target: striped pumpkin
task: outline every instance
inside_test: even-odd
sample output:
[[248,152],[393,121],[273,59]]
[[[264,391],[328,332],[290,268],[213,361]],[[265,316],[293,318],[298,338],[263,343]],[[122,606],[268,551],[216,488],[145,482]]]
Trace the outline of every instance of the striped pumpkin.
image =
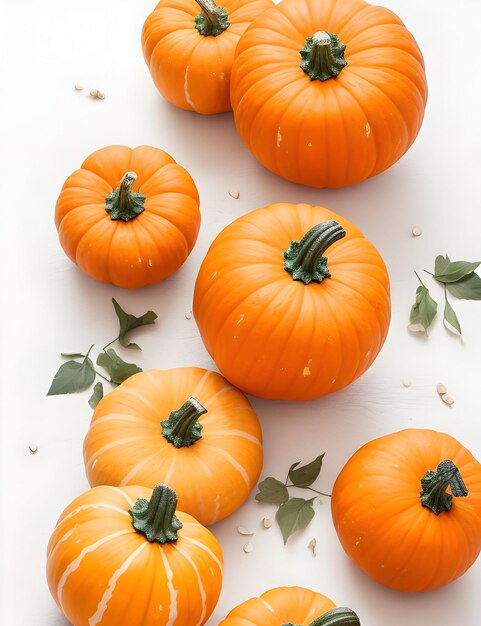
[[161,371],[157,370],[142,372],[131,377],[102,399],[95,411],[84,444],[84,457],[87,476],[91,486],[139,484],[151,488],[160,480],[170,485],[179,497],[179,507],[206,525],[213,524],[231,514],[245,501],[258,479],[262,466],[262,433],[258,419],[246,397],[217,373],[200,368],[188,367]]
[[106,486],[91,489],[73,501],[62,514],[49,542],[47,556],[47,578],[50,591],[55,601],[69,621],[76,626],[201,626],[207,621],[215,606],[221,591],[223,562],[221,548],[212,533],[187,514],[175,511],[176,501],[175,493],[164,485],[157,485],[154,491],[136,486],[121,488]]

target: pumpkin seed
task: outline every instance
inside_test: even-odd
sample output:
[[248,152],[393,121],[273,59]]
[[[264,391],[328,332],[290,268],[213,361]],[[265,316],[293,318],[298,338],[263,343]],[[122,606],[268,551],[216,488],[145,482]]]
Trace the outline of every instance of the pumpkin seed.
[[38,446],[34,444],[30,444],[29,446],[29,450],[31,454],[36,454],[38,450]]
[[244,545],[243,549],[245,553],[250,553],[252,552],[254,548],[252,543],[250,542],[249,542]]
[[104,100],[105,98],[105,94],[97,89],[94,89],[90,91],[90,96],[94,99]]
[[406,388],[411,386],[411,380],[406,378],[405,377],[402,381],[402,382],[403,387],[407,387]]
[[454,400],[452,397],[447,394],[444,394],[440,397],[442,397],[443,402],[450,406],[454,404]]
[[272,525],[272,520],[268,517],[264,517],[262,521],[264,528],[270,528]]
[[447,389],[444,384],[440,383],[438,383],[436,387],[437,393],[442,396],[447,393]]
[[74,90],[77,91],[81,91],[85,88],[83,86],[79,84],[75,84],[74,86]]
[[307,546],[312,552],[314,557],[316,556],[316,548],[317,542],[316,538],[314,538],[310,540]]
[[189,311],[189,312],[185,314],[185,318],[186,320],[190,320],[192,317],[192,311]]
[[240,197],[240,193],[237,189],[233,188],[231,189],[230,189],[228,193],[232,198],[237,199]]
[[412,230],[412,235],[415,237],[419,237],[422,233],[422,229],[418,226],[414,226]]
[[237,530],[240,535],[244,535],[249,536],[254,535],[254,532],[245,528],[246,527],[239,526],[237,529]]

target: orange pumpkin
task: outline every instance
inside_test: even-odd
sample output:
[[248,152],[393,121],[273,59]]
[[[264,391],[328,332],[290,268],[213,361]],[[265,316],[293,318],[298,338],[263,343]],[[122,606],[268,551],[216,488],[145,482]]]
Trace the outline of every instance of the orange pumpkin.
[[213,0],[161,0],[145,22],[142,33],[142,45],[145,59],[157,89],[171,103],[184,109],[204,114],[214,114],[231,110],[230,95],[230,78],[235,49],[240,37],[256,16],[273,5],[272,0],[225,0],[219,8]]
[[214,609],[221,591],[223,560],[221,548],[212,533],[187,514],[175,511],[176,503],[175,493],[166,485],[157,485],[153,491],[139,486],[120,488],[105,486],[94,488],[74,500],[63,512],[51,537],[47,553],[47,576],[50,592],[67,619],[75,626],[184,626],[188,624],[204,624]]
[[278,626],[282,624],[286,626],[360,626],[360,622],[358,617],[352,610],[342,607],[335,608],[335,604],[327,597],[319,593],[300,587],[279,587],[266,592],[257,597],[249,599],[232,610],[219,626]]
[[117,485],[140,484],[151,488],[159,479],[167,483],[176,491],[181,509],[191,514],[203,524],[210,525],[231,514],[245,501],[258,479],[262,466],[262,433],[258,419],[246,397],[217,373],[199,368],[191,367],[159,371],[147,371],[132,376],[102,399],[95,411],[84,444],[84,457],[87,476],[91,486],[104,484]]
[[224,229],[212,244],[202,264],[195,286],[193,310],[204,344],[220,370],[231,383],[254,396],[271,399],[306,400],[319,397],[342,388],[356,379],[371,365],[384,342],[390,321],[389,279],[384,263],[374,247],[351,222],[324,208],[305,205],[275,204],[252,212],[238,219]]
[[127,288],[139,288],[162,280],[174,273],[186,260],[196,241],[200,223],[199,198],[196,186],[189,173],[164,151],[148,146],[141,146],[134,149],[123,146],[111,146],[93,152],[65,182],[56,205],[55,221],[62,247],[71,260],[83,271],[96,280]]
[[397,16],[385,8],[370,5],[362,0],[285,0],[258,17],[238,43],[231,82],[231,99],[237,128],[243,141],[258,160],[271,171],[293,182],[316,187],[341,187],[354,184],[388,169],[406,152],[415,139],[422,124],[427,97],[427,88],[423,58],[415,40]]
[[429,430],[410,429],[378,438],[366,444],[352,456],[341,472],[334,485],[332,496],[332,512],[334,524],[343,548],[351,559],[370,576],[380,583],[401,591],[416,592],[433,590],[451,582],[463,574],[475,561],[481,549],[481,465],[466,448],[449,435]]

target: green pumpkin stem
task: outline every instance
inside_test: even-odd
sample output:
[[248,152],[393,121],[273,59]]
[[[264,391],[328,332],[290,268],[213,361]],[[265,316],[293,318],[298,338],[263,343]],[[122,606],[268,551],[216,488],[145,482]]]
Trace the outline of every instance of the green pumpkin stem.
[[118,187],[110,194],[106,198],[106,210],[112,220],[121,220],[127,222],[133,219],[145,210],[144,203],[147,197],[140,193],[132,191],[131,187],[133,183],[137,178],[136,172],[126,172],[122,178]]
[[[356,613],[350,609],[345,607],[336,607],[319,617],[310,624],[310,626],[360,626],[360,620]],[[283,624],[283,626],[297,626],[290,623],[288,624]]]
[[222,7],[218,7],[213,0],[195,0],[202,10],[202,12],[195,17],[195,26],[201,35],[206,36],[218,36],[230,26],[230,22],[228,20],[228,13],[226,9]]
[[313,281],[321,283],[323,279],[331,276],[327,266],[327,257],[323,256],[326,250],[333,244],[341,238],[345,237],[346,233],[340,224],[332,220],[328,220],[315,226],[308,231],[301,240],[297,241],[293,240],[290,245],[284,252],[284,269],[291,274],[294,280],[298,280],[308,284]]
[[304,48],[300,52],[302,59],[300,66],[307,75],[313,80],[325,81],[338,76],[341,71],[347,64],[344,58],[345,45],[341,43],[337,35],[324,31],[318,31],[313,36],[306,39]]
[[[420,493],[421,501],[422,505],[428,508],[437,515],[443,512],[451,511],[452,506],[453,496],[458,497],[467,497],[468,491],[459,471],[455,464],[450,460],[444,460],[438,465],[436,470],[427,470],[421,480],[422,489]],[[451,488],[452,495],[445,491],[448,486]]]
[[198,421],[199,417],[208,411],[196,398],[191,397],[178,410],[172,411],[167,419],[161,422],[162,430],[162,435],[177,448],[186,447],[191,445],[201,438],[201,433],[203,426]]
[[132,518],[132,524],[136,531],[145,535],[148,541],[152,542],[156,541],[162,544],[175,541],[178,539],[177,531],[182,528],[182,524],[175,514],[177,499],[175,492],[169,487],[163,484],[159,484],[154,487],[150,501],[140,497],[129,511]]

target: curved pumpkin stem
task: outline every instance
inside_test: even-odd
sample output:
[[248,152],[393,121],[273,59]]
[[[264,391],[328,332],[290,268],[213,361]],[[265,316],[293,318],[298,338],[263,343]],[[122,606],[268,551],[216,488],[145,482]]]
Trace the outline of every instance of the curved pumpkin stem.
[[[360,620],[356,613],[350,609],[345,607],[337,607],[322,615],[311,623],[310,626],[360,626]],[[289,623],[282,626],[297,626]]]
[[160,543],[172,542],[178,539],[177,531],[182,528],[182,524],[176,516],[175,513],[177,502],[177,497],[174,491],[169,487],[163,484],[159,484],[154,487],[150,501],[140,497],[129,512],[133,520],[132,525],[139,533],[144,534],[148,541],[152,542],[156,541]]
[[226,9],[222,7],[218,7],[213,0],[195,0],[202,10],[202,12],[195,17],[195,25],[200,34],[204,36],[218,36],[230,26],[230,22],[228,20],[228,13]]
[[[428,508],[437,515],[451,510],[453,497],[467,497],[468,491],[459,471],[455,464],[450,460],[444,460],[438,465],[436,470],[428,470],[421,480],[422,489],[420,494],[422,505]],[[452,495],[445,491],[449,485],[451,489]]]
[[137,178],[136,172],[126,172],[121,180],[118,188],[106,197],[106,210],[112,220],[121,220],[127,222],[133,219],[145,210],[144,204],[146,196],[137,192],[132,192],[131,186]]
[[203,427],[198,421],[199,417],[208,411],[196,398],[191,397],[177,411],[172,411],[167,419],[161,422],[162,430],[162,435],[177,448],[190,446],[201,438],[201,431]]
[[308,231],[301,240],[297,241],[293,240],[290,245],[284,252],[284,269],[291,274],[294,280],[298,280],[308,284],[313,281],[321,283],[323,279],[331,276],[327,266],[327,257],[323,256],[325,251],[334,243],[345,236],[346,232],[340,224],[332,220],[328,220],[315,226]]
[[344,58],[345,45],[341,43],[337,35],[324,31],[318,31],[311,37],[306,38],[304,49],[300,52],[302,59],[300,66],[307,75],[313,80],[319,80],[322,82],[338,76],[341,71],[347,64]]

